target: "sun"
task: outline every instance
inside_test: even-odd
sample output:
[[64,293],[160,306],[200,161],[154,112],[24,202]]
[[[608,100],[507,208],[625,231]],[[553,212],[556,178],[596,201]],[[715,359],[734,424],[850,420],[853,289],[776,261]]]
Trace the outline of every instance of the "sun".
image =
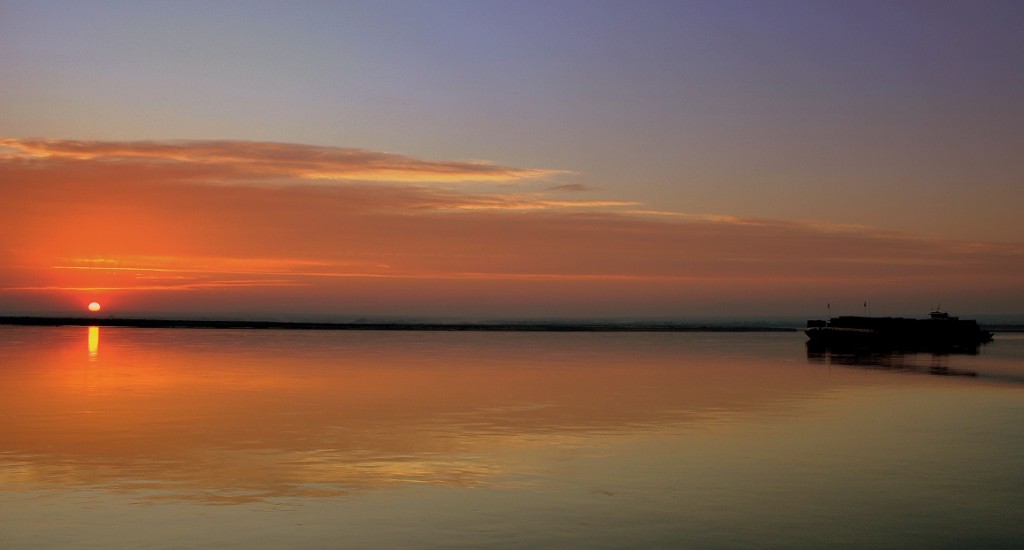
[[94,301],[94,302],[89,303],[87,307],[90,312],[96,312],[100,311],[102,307],[100,303]]

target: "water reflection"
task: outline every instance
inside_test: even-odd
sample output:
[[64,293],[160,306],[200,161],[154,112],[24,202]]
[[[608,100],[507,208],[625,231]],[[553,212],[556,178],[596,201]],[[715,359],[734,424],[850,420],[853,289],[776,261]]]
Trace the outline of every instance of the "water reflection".
[[978,355],[978,348],[955,351],[932,352],[926,351],[911,352],[866,348],[817,345],[807,342],[807,357],[808,363],[916,373],[943,376],[959,376],[974,377],[978,376],[978,371],[954,368],[949,365],[950,355]]
[[104,329],[104,353],[99,355],[99,329],[87,328],[88,358],[81,356],[81,329],[18,329],[30,336],[23,345],[0,349],[7,361],[0,373],[2,482],[10,487],[54,484],[92,486],[144,495],[149,499],[194,500],[213,503],[243,503],[287,496],[325,496],[406,484],[468,486],[529,484],[552,452],[571,452],[592,445],[594,435],[726,430],[757,416],[796,414],[800,397],[830,385],[827,379],[797,375],[800,365],[781,364],[756,343],[725,352],[700,340],[644,335],[584,335],[353,333],[311,333],[247,331]]
[[88,355],[91,360],[95,360],[98,354],[99,344],[99,326],[89,326],[87,334],[87,343]]
[[[0,547],[36,547],[45,535],[53,546],[160,547],[191,529],[183,547],[241,546],[236,537],[248,533],[247,547],[336,547],[344,540],[357,547],[547,546],[552,547],[756,547],[771,539],[786,547],[878,546],[1018,546],[1024,535],[1014,511],[1023,510],[1020,384],[992,383],[990,373],[1021,377],[1024,339],[986,355],[846,357],[834,352],[804,354],[802,337],[790,334],[555,334],[314,332],[104,328],[103,354],[81,328],[0,328]],[[848,360],[853,364],[924,365],[984,372],[987,378],[892,376],[856,369],[820,368]]]
[[[145,495],[147,499],[194,500],[213,503],[243,503],[287,496],[326,496],[404,484],[478,486],[530,484],[555,452],[576,452],[607,436],[674,433],[711,434],[768,418],[801,417],[803,408],[849,380],[786,359],[800,343],[774,335],[749,335],[724,347],[710,336],[690,335],[318,333],[243,331],[107,329],[103,356],[99,357],[99,328],[88,327],[88,361],[69,349],[81,349],[81,329],[37,329],[24,346],[3,350],[8,361],[0,374],[5,412],[0,418],[5,466],[0,473],[5,485],[59,484],[93,486]],[[952,374],[969,374],[947,366],[938,355],[923,370],[903,355],[848,355],[807,351],[811,362]]]

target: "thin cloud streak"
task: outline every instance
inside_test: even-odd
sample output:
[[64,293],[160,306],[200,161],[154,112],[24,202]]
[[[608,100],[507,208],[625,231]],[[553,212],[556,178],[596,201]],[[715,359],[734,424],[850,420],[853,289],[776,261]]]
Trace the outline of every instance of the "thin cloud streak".
[[419,183],[506,182],[528,179],[540,179],[567,172],[558,170],[514,168],[481,161],[429,161],[396,154],[359,149],[266,142],[234,141],[104,142],[89,141],[0,139],[0,146],[14,151],[5,157],[22,160],[61,158],[80,161],[135,162],[173,161],[191,164],[209,164],[237,167],[237,176],[258,178],[289,177],[311,180],[360,181]]
[[0,291],[16,291],[38,292],[42,291],[105,292],[114,291],[118,292],[125,291],[155,291],[159,292],[170,291],[176,292],[203,289],[224,289],[262,287],[292,287],[301,285],[292,281],[283,280],[275,281],[256,280],[252,281],[221,280],[217,281],[158,285],[110,286],[36,286],[0,288]]

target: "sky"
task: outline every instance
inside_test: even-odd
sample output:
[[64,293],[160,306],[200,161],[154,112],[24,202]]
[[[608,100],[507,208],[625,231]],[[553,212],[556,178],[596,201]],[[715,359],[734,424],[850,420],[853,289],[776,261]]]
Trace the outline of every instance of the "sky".
[[103,314],[284,318],[669,318],[863,313],[921,315],[939,305],[956,313],[1024,314],[1024,61],[1024,3],[1010,1],[762,2],[700,1],[392,2],[84,2],[0,1],[0,314],[80,313],[91,300],[104,304]]

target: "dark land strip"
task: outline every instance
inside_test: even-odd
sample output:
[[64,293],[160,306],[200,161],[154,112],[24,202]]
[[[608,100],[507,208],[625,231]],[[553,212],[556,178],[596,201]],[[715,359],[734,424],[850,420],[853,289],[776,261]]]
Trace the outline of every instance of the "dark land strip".
[[479,331],[532,332],[797,332],[796,328],[732,325],[701,325],[666,323],[562,322],[517,322],[473,323],[462,322],[444,323],[416,322],[307,322],[161,319],[106,318],[98,317],[42,317],[6,316],[0,318],[0,325],[41,326],[88,326],[111,327],[164,328],[255,329],[314,330],[417,331]]

